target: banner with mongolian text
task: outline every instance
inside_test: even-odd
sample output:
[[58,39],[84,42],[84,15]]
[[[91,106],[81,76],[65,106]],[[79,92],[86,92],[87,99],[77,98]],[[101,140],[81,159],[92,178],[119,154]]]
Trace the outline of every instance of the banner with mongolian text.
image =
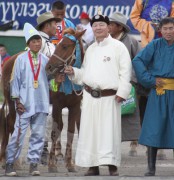
[[[1,0],[0,3],[0,25],[8,22],[12,20],[14,21],[13,29],[22,29],[25,22],[28,22],[35,26],[36,24],[36,18],[41,14],[47,11],[51,10],[52,3],[56,0],[8,0],[3,1]],[[79,17],[82,11],[83,12],[87,12],[91,18],[94,14],[97,14],[98,10],[99,6],[100,7],[103,15],[105,15],[109,16],[114,12],[120,12],[124,14],[128,19],[133,5],[134,4],[134,0],[84,0],[64,0],[65,4],[67,5],[66,8],[66,18],[69,18],[75,25],[79,23]],[[132,33],[136,33],[129,20],[128,24],[131,27]]]

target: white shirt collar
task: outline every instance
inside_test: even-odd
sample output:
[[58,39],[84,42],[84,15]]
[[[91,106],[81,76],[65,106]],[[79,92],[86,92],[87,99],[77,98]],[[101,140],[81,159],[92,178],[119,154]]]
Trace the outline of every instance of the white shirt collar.
[[50,41],[48,34],[44,33],[46,32],[39,31],[40,35],[45,39],[49,41]]
[[103,41],[98,43],[96,40],[95,38],[95,41],[96,46],[103,46],[107,45],[107,44],[112,37],[110,35],[110,33],[106,38],[105,37]]

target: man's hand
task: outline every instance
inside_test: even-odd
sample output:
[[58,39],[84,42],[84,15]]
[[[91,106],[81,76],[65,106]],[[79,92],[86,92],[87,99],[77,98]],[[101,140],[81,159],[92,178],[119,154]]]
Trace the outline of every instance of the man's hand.
[[120,103],[126,100],[118,96],[115,97],[117,98],[115,98],[118,103]]
[[163,87],[164,84],[165,86],[165,82],[160,78],[156,78],[156,86],[159,87]]
[[16,108],[17,106],[16,110],[19,115],[22,115],[25,111],[24,105],[22,103],[18,102],[17,101]]
[[74,71],[72,66],[68,66],[66,67],[64,72],[68,75],[74,75]]
[[55,80],[55,82],[60,83],[64,81],[65,81],[65,74],[57,74]]

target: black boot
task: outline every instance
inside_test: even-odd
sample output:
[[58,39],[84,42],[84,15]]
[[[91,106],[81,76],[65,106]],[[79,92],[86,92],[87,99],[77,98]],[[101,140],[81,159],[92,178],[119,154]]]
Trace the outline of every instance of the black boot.
[[85,172],[85,176],[98,176],[99,174],[99,166],[94,166],[96,167],[90,167],[86,173]]
[[117,166],[111,165],[107,166],[109,167],[109,170],[110,176],[118,176],[119,175]]
[[148,157],[148,172],[144,174],[146,175],[144,176],[155,176],[156,166],[156,159],[157,151],[158,149],[154,147],[148,147],[147,153]]

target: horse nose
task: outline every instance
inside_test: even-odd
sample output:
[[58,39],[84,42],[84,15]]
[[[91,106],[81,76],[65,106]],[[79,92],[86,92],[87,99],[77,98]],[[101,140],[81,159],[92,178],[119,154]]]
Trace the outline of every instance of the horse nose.
[[46,68],[46,70],[48,74],[52,74],[52,65],[48,65]]
[[49,69],[51,72],[52,66],[50,64],[48,67],[48,71]]

